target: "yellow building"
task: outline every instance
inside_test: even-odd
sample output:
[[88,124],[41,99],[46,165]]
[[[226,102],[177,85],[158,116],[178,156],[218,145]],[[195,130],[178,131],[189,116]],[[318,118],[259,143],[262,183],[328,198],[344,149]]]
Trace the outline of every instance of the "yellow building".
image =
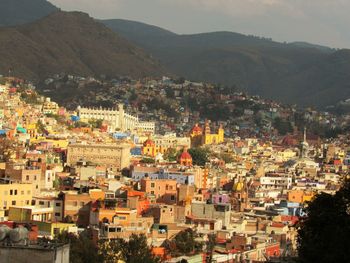
[[0,183],[0,208],[6,210],[7,210],[11,207],[23,206],[32,204],[31,203],[32,197],[32,188],[33,188],[32,184],[10,183]]
[[69,141],[66,139],[48,139],[44,137],[39,137],[37,138],[31,138],[30,141],[31,144],[47,143],[52,145],[53,148],[56,148],[67,149],[68,145],[69,145]]
[[54,237],[58,234],[65,231],[72,232],[76,232],[77,230],[76,224],[72,223],[50,222],[44,222],[32,221],[32,223],[38,226],[39,231],[39,235],[43,235],[44,236],[53,238]]
[[158,152],[163,153],[162,149],[160,147],[156,147],[154,141],[149,138],[143,143],[142,150],[142,155],[151,156],[149,157],[154,157],[156,156]]
[[204,126],[204,130],[197,124],[193,127],[190,133],[191,143],[191,147],[195,147],[203,145],[219,144],[223,142],[224,142],[224,130],[220,124],[220,126],[217,133],[211,133],[210,124],[209,126],[209,121],[206,121]]
[[149,136],[148,138],[144,140],[142,148],[142,154],[147,156],[154,157],[158,155],[156,154],[164,154],[166,153],[171,149],[178,151],[185,148],[190,148],[191,144],[191,141],[189,137],[177,137],[175,133],[171,133],[173,134],[167,134],[163,136],[158,135],[151,138]]
[[311,201],[315,194],[315,193],[311,191],[301,190],[290,190],[288,193],[288,200],[289,202],[293,202],[302,203]]

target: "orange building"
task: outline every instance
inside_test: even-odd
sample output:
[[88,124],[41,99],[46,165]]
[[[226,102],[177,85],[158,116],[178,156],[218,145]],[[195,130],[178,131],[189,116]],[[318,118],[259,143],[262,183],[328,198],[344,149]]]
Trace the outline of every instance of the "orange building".
[[314,194],[313,192],[301,190],[292,190],[288,192],[288,201],[291,202],[303,203],[306,202],[311,201],[312,197],[313,199]]
[[136,209],[137,211],[137,215],[141,215],[146,211],[148,210],[150,206],[150,202],[145,193],[144,192],[136,191],[128,191],[127,198],[127,206],[132,209]]
[[148,177],[146,177],[141,180],[141,191],[146,192],[148,196],[158,203],[173,204],[177,203],[177,184],[176,180],[162,179],[153,180]]

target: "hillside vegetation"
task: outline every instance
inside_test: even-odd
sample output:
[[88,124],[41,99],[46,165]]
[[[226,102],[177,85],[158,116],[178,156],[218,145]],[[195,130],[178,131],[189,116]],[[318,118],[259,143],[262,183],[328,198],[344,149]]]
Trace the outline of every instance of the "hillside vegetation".
[[85,76],[94,76],[102,74],[112,76],[128,75],[135,78],[147,76],[156,76],[161,75],[164,71],[158,62],[153,59],[142,50],[112,31],[102,24],[97,22],[86,14],[77,12],[62,12],[58,11],[32,23],[14,27],[0,27],[0,73],[6,74],[10,68],[12,70],[12,74],[34,80],[41,80],[54,74],[61,73],[73,74]]
[[144,49],[162,62],[168,69],[177,74],[196,81],[205,81],[227,85],[236,85],[243,90],[287,103],[296,103],[302,105],[324,106],[336,103],[342,99],[350,97],[350,50],[335,50],[325,47],[301,42],[297,42],[288,44],[275,42],[268,39],[228,32],[218,32],[188,35],[179,35],[160,28],[136,22],[116,19],[102,21],[110,28]]

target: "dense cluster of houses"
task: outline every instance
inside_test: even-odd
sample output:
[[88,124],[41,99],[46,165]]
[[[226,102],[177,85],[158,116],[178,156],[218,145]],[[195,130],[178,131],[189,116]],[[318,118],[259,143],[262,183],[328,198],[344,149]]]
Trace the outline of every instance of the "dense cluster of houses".
[[[246,260],[262,262],[296,254],[296,225],[300,217],[305,216],[304,207],[317,193],[324,192],[333,193],[339,188],[342,178],[347,175],[350,162],[349,141],[345,135],[332,140],[324,140],[303,129],[284,136],[264,138],[245,136],[232,132],[229,121],[216,122],[204,121],[191,112],[191,117],[185,118],[181,134],[163,127],[165,123],[158,119],[153,119],[158,129],[141,128],[137,125],[115,127],[117,120],[103,114],[103,109],[94,113],[98,118],[67,110],[49,99],[37,94],[33,87],[16,78],[5,78],[0,85],[0,162],[0,225],[31,224],[31,239],[35,240],[39,237],[53,238],[62,231],[78,234],[85,229],[90,229],[95,239],[129,238],[133,234],[144,234],[153,252],[165,262],[179,262],[184,259],[188,262],[206,262],[208,255],[216,262],[239,262]],[[171,240],[187,229],[192,229],[196,234],[196,241],[206,245],[210,237],[214,236],[214,247],[209,251],[204,245],[203,250],[178,257],[173,255],[164,245],[167,240]],[[242,118],[251,118],[252,113],[247,109]],[[198,153],[205,157],[205,163],[198,162]],[[159,84],[147,82],[150,89]],[[269,114],[283,113],[271,110]],[[169,78],[161,81],[169,83]],[[123,106],[119,106],[119,112],[123,110]],[[96,126],[96,120],[102,121]],[[276,108],[282,109],[277,103]]]

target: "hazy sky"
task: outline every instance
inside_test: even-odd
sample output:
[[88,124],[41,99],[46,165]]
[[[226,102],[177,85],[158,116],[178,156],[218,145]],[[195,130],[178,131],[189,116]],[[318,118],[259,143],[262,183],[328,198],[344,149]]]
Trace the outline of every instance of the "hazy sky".
[[159,26],[177,33],[194,33],[223,30],[269,37],[279,41],[304,41],[341,48],[350,48],[350,14],[350,0],[49,0],[54,4],[64,10],[77,10],[86,12],[96,18],[120,18],[134,20]]

